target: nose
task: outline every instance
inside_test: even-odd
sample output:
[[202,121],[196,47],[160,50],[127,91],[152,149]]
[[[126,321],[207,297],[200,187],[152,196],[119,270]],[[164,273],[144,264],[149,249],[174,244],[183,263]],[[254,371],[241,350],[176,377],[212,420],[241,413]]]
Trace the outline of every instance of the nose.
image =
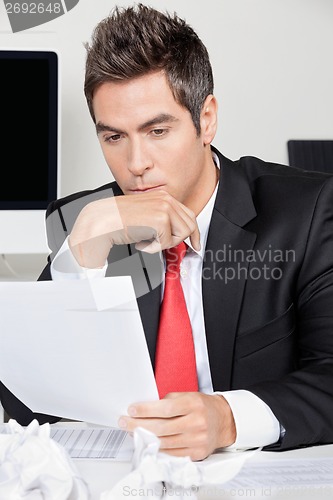
[[133,175],[137,176],[141,176],[145,171],[153,167],[153,162],[142,140],[138,139],[132,141],[129,147],[128,156],[128,169]]

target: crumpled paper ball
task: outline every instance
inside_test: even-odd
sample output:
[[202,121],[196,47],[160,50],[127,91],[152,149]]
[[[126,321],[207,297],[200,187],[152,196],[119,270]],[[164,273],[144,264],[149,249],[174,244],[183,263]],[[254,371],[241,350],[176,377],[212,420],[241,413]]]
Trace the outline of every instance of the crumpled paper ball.
[[50,438],[50,424],[39,425],[38,420],[33,420],[27,427],[23,427],[14,420],[9,420],[7,427],[7,434],[0,434],[0,500],[87,500],[91,497],[87,484],[80,476],[66,450]]
[[106,491],[101,494],[100,500],[118,500],[125,498],[138,497],[145,500],[157,500],[167,497],[174,497],[181,500],[189,499],[196,500],[199,488],[227,483],[238,474],[247,459],[253,455],[256,451],[246,451],[238,453],[226,453],[221,461],[218,456],[211,456],[202,461],[194,462],[188,457],[175,457],[159,451],[160,441],[154,434],[142,428],[137,428],[134,432],[134,452],[132,462],[132,472],[118,482],[110,491]]

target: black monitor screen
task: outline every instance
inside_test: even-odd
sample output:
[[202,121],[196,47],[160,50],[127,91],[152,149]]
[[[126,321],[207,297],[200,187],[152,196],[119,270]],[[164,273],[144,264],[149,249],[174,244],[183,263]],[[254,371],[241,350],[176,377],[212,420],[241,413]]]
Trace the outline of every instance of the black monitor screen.
[[33,50],[29,51],[20,50],[0,51],[0,87],[1,105],[0,109],[1,125],[0,145],[1,150],[0,209],[43,209],[47,207],[48,203],[57,197],[57,151],[58,139],[57,135],[58,125],[58,58],[55,52]]

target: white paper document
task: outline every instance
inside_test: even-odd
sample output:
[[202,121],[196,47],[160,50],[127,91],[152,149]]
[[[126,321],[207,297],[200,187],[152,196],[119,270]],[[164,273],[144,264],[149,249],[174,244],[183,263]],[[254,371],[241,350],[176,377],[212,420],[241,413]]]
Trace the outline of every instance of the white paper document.
[[[74,459],[103,459],[119,461],[131,461],[134,450],[134,446],[133,437],[128,433],[116,428],[97,426],[83,426],[87,424],[74,423],[74,426],[69,423],[62,422],[57,424],[50,424],[50,437],[65,449],[69,456]],[[0,435],[4,434],[8,435],[13,433],[12,426],[8,423],[4,423],[0,425]]]
[[242,488],[256,488],[267,486],[272,488],[277,487],[284,487],[293,488],[311,486],[328,486],[333,487],[333,457],[325,457],[327,458],[281,459],[276,459],[265,462],[247,462],[236,477],[229,482],[224,484],[225,489]]
[[131,460],[133,454],[134,448],[133,440],[127,432],[114,428],[105,427],[83,428],[61,427],[51,426],[50,435],[57,443],[63,446],[71,458],[107,459],[126,460]]
[[80,280],[28,282],[0,282],[0,381],[33,411],[106,426],[116,427],[119,416],[127,413],[128,406],[133,402],[157,400],[158,396],[155,380],[131,278],[124,276]]

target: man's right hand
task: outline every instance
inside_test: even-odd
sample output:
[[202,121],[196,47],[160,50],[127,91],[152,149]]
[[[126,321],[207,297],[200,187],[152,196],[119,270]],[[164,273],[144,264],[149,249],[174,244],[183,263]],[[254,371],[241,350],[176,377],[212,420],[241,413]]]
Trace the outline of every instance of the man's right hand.
[[193,246],[196,250],[200,250],[200,237],[195,214],[189,209],[165,191],[161,190],[156,190],[145,193],[112,197],[91,202],[84,207],[77,218],[69,238],[69,244],[72,252],[77,261],[82,267],[91,268],[103,267],[107,259],[110,249],[115,245],[135,243],[137,249],[151,253],[175,246],[189,237]]

